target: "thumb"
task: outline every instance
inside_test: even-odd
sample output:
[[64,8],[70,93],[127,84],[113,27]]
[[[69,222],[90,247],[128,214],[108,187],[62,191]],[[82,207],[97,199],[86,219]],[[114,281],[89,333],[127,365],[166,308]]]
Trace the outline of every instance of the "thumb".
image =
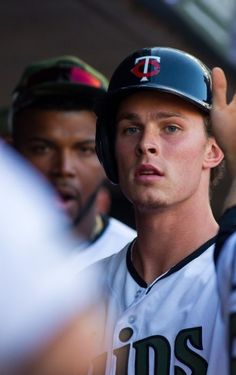
[[226,78],[224,72],[221,68],[217,67],[214,67],[212,71],[212,82],[213,102],[213,108],[216,107],[221,108],[225,106],[227,102],[227,96],[226,98],[227,92],[227,83]]

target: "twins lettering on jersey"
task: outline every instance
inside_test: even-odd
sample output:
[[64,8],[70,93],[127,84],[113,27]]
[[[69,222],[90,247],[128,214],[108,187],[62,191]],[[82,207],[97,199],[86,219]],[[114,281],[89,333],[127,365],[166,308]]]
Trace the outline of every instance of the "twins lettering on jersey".
[[[188,367],[193,375],[207,375],[208,362],[197,352],[203,350],[202,337],[202,327],[195,327],[181,330],[176,336],[173,349],[166,337],[159,335],[154,335],[134,342],[128,343],[132,336],[133,331],[129,326],[120,332],[119,338],[125,345],[112,351],[115,358],[116,365],[114,375],[127,375],[130,353],[133,348],[135,353],[134,368],[131,374],[138,375],[170,375],[170,365],[173,354],[177,360],[186,366],[183,367],[175,365],[173,374],[177,375],[186,375],[184,368]],[[94,370],[91,375],[104,375],[105,373],[107,358],[107,353],[103,353],[92,362]],[[152,353],[153,363],[150,363],[151,351]]]

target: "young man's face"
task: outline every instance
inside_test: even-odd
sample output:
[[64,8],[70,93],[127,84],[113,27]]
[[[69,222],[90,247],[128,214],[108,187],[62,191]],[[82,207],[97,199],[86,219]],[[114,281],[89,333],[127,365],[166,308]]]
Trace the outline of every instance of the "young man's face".
[[95,134],[96,118],[94,113],[86,110],[76,111],[65,111],[28,109],[19,114],[18,125],[21,133],[16,141],[19,150],[51,183],[58,193],[58,204],[71,218],[74,221],[78,218],[83,209],[87,206],[89,201],[104,179],[104,173],[95,152]]
[[[208,138],[204,126],[204,119],[201,113],[192,105],[173,95],[147,91],[133,94],[124,99],[119,108],[116,119],[116,142],[115,151],[121,188],[127,197],[140,209],[154,209],[178,204],[202,193],[208,195],[208,186],[210,169],[217,164],[215,152],[220,151],[212,138]],[[204,180],[205,192],[203,192],[203,178]]]

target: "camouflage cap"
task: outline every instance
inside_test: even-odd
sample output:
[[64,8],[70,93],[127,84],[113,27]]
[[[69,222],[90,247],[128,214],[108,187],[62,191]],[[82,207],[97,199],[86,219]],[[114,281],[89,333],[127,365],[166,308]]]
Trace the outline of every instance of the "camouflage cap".
[[108,85],[108,81],[103,75],[79,58],[74,56],[62,56],[54,58],[40,61],[32,64],[26,67],[18,83],[13,92],[12,99],[12,108],[14,112],[25,107],[32,102],[35,98],[39,96],[59,94],[71,94],[87,96],[95,99],[101,97],[106,91]]

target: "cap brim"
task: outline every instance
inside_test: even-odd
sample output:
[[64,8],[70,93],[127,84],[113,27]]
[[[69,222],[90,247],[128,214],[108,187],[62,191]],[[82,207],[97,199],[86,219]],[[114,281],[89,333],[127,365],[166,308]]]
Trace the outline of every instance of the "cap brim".
[[62,94],[67,95],[72,94],[76,94],[76,93],[94,97],[102,97],[105,93],[106,92],[103,88],[99,87],[94,87],[86,85],[81,85],[69,83],[64,82],[64,83],[56,83],[49,84],[49,83],[36,86],[33,89],[29,90],[32,95],[36,96],[40,96],[54,94]]

